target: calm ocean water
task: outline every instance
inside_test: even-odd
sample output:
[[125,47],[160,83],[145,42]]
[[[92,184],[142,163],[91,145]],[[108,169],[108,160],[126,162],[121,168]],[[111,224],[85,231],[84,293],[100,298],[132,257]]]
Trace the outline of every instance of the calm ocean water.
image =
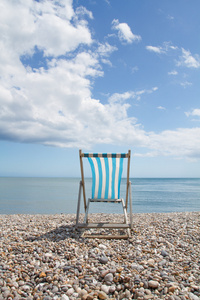
[[[12,178],[0,177],[0,214],[18,214],[22,213],[35,214],[76,213],[77,200],[79,185],[79,178]],[[200,179],[140,179],[132,178],[132,200],[134,213],[169,212],[200,211]],[[102,204],[91,204],[91,212],[113,212],[113,206],[118,213],[122,213],[121,205],[112,204],[106,205],[106,211],[102,209]],[[86,179],[86,196],[90,197],[91,187],[91,179]],[[121,189],[121,196],[125,197],[125,180],[122,178]]]

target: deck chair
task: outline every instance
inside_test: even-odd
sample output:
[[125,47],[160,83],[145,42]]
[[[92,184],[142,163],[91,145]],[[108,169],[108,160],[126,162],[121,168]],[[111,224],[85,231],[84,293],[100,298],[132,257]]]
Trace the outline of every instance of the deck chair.
[[[88,229],[93,228],[124,229],[128,232],[126,235],[93,235],[88,237],[105,238],[126,238],[130,237],[130,230],[133,229],[132,214],[131,186],[131,182],[129,181],[130,163],[131,152],[129,149],[128,153],[123,154],[95,153],[82,153],[82,150],[79,150],[80,161],[81,175],[81,179],[79,189],[77,209],[76,220],[76,228],[84,228]],[[104,204],[108,202],[115,203],[121,203],[122,205],[124,216],[124,223],[108,223],[104,222],[98,223],[88,223],[88,216],[90,204],[92,202],[99,202]],[[83,165],[83,161],[84,157],[88,159],[91,168],[92,174],[92,196],[86,202],[86,196],[84,176]],[[120,198],[120,186],[123,168],[123,163],[126,158],[127,160],[127,174],[126,195],[126,199]],[[79,223],[81,199],[82,193],[83,195],[84,206],[85,214],[84,223]],[[128,221],[127,209],[128,207],[128,200],[129,198],[130,214],[130,224]]]

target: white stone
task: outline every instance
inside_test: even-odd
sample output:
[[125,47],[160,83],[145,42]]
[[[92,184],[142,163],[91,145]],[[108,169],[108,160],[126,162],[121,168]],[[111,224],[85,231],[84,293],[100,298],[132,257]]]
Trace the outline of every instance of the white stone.
[[75,292],[73,288],[69,288],[71,289],[68,289],[67,294],[69,296],[70,296]]
[[63,296],[62,294],[61,300],[70,300],[68,296],[65,294]]
[[109,293],[110,286],[104,285],[104,283],[101,287],[101,290],[107,294]]
[[199,297],[194,294],[190,292],[189,295],[192,300],[199,300]]
[[104,280],[107,281],[112,282],[113,280],[113,274],[111,273],[109,273],[105,275]]
[[103,244],[99,244],[98,248],[99,246],[99,249],[104,250],[108,249],[107,248],[107,246]]

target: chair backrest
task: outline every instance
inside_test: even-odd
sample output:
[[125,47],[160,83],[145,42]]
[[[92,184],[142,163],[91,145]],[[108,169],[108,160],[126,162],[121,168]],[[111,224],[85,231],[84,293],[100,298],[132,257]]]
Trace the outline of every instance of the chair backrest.
[[[130,170],[130,154],[131,154],[130,150],[126,153],[83,153],[80,149],[80,155],[81,171],[83,186],[84,184],[84,179],[82,158],[87,157],[91,167],[92,173],[92,197],[90,198],[97,199],[120,199],[120,186],[123,169],[123,162],[127,157],[127,193],[128,195],[129,172]],[[129,199],[127,194],[125,199]],[[84,198],[85,196],[85,189],[84,192]]]

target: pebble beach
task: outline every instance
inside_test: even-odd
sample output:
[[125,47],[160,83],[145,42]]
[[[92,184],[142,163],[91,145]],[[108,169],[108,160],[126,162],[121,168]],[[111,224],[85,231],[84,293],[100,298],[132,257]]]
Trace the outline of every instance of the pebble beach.
[[[81,299],[85,300],[100,299],[155,299],[182,300],[189,299],[196,300],[200,299],[200,212],[188,212],[184,213],[167,213],[133,214],[133,230],[129,239],[109,239],[85,238],[81,231],[75,230],[75,215],[71,214],[43,215],[0,215],[0,299],[55,300]],[[119,221],[122,215],[91,214],[91,220],[97,222],[103,219]]]

